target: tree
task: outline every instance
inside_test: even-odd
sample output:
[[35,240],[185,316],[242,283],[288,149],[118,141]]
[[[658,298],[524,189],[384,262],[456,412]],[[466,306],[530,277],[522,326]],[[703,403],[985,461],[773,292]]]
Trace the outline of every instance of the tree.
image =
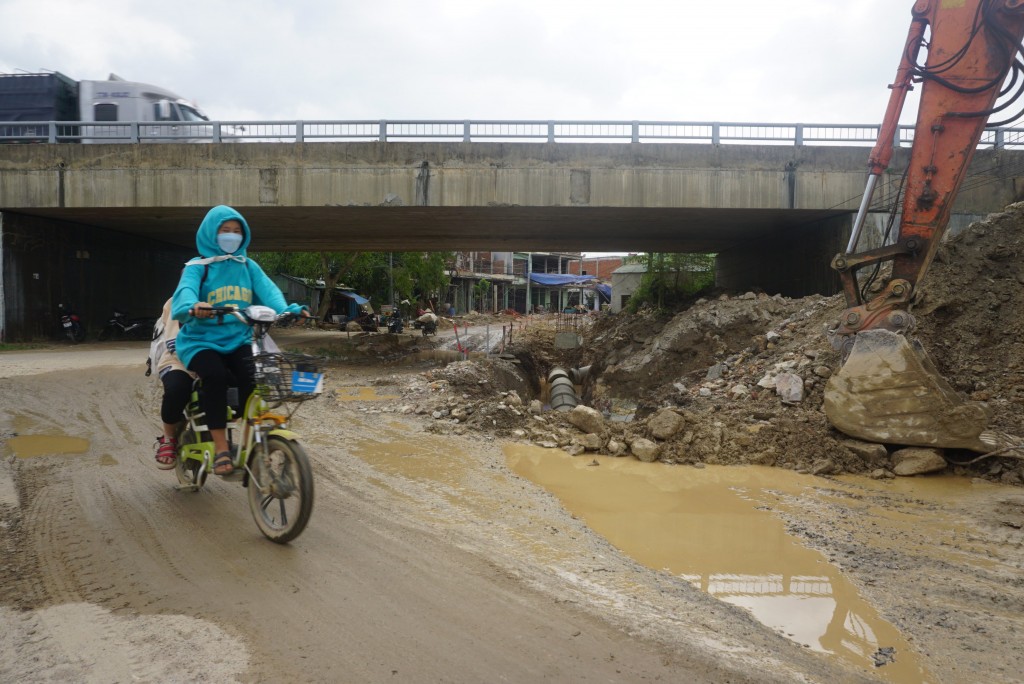
[[351,270],[356,263],[368,253],[356,252],[346,253],[330,252],[262,252],[249,255],[267,272],[277,274],[284,273],[309,280],[323,282],[325,295],[321,299],[316,316],[323,321],[331,305],[330,294],[341,280],[342,275]]
[[391,302],[390,286],[393,281],[395,294],[400,299],[413,299],[419,294],[428,297],[447,287],[448,281],[445,265],[451,254],[440,252],[423,253],[419,252],[392,253],[384,252],[264,252],[250,254],[268,273],[282,273],[323,283],[325,294],[322,298],[316,315],[323,320],[331,306],[331,294],[341,282],[376,302]]
[[647,269],[636,292],[630,297],[628,307],[632,311],[637,311],[643,304],[659,308],[670,308],[697,293],[714,285],[714,254],[664,253],[648,253],[627,258],[627,263],[647,263]]
[[483,311],[488,308],[485,301],[491,287],[491,283],[486,279],[482,279],[473,286],[473,294],[475,302],[480,306],[476,307],[478,311]]

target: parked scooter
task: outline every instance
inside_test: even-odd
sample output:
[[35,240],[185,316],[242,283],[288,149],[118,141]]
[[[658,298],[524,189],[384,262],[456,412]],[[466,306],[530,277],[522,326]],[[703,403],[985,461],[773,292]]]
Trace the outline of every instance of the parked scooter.
[[115,309],[111,318],[98,335],[98,341],[122,338],[140,340],[147,340],[152,338],[153,329],[156,318],[139,318],[129,319],[127,313]]
[[58,303],[60,330],[60,334],[65,335],[70,339],[72,343],[81,343],[85,338],[85,327],[79,315],[75,312],[69,304]]

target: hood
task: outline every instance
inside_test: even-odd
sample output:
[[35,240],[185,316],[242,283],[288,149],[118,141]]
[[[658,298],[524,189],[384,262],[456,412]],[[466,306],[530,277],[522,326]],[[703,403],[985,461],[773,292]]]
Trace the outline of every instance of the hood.
[[246,256],[246,250],[251,240],[251,233],[247,223],[240,213],[233,208],[223,205],[219,205],[212,208],[206,215],[199,227],[196,237],[196,244],[199,254],[203,257],[214,257],[226,254],[218,245],[216,237],[221,224],[228,220],[234,219],[241,223],[243,231],[243,240],[238,250],[234,252],[234,256]]

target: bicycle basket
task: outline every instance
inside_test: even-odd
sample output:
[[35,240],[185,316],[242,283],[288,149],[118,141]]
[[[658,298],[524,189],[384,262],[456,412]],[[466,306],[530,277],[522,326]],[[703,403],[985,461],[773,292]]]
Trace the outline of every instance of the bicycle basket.
[[265,400],[272,403],[279,402],[297,402],[314,398],[323,390],[323,360],[309,355],[290,353],[262,353],[253,357],[254,371],[253,377],[257,389]]

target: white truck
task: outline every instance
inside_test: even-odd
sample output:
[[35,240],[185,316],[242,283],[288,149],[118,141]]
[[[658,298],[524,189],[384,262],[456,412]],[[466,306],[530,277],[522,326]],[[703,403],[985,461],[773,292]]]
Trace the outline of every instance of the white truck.
[[181,142],[210,141],[212,129],[207,117],[197,105],[162,87],[125,80],[112,73],[107,80],[75,80],[57,72],[0,74],[0,142],[136,142],[142,138],[148,141]]

